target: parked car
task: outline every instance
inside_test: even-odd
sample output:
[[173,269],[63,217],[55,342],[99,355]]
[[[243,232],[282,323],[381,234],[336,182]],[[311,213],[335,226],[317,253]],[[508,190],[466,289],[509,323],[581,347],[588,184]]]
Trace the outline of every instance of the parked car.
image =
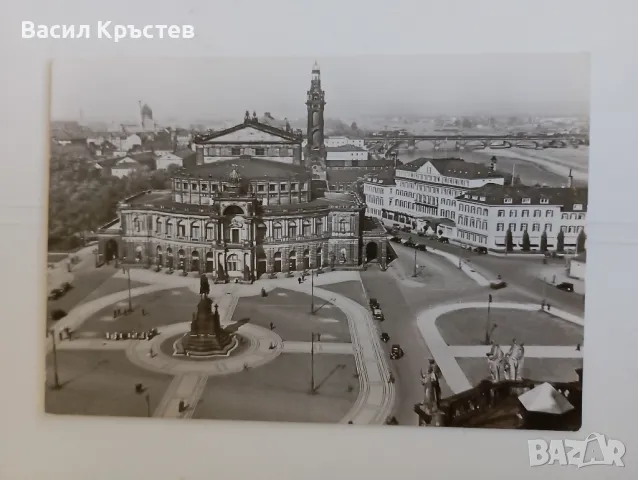
[[505,281],[498,279],[500,280],[495,281],[490,283],[490,288],[496,290],[501,289],[507,287],[507,283]]
[[413,229],[409,226],[403,226],[402,228],[401,226],[401,231],[408,233],[410,233],[412,230]]
[[380,308],[380,305],[376,298],[370,298],[369,301],[369,305],[371,310],[377,309]]
[[373,318],[380,321],[384,321],[384,315],[381,309],[379,308],[374,308],[372,312],[373,316]]
[[383,342],[386,343],[391,339],[387,333],[382,333],[380,337]]
[[488,252],[487,248],[485,247],[476,247],[472,250],[476,253],[483,254],[487,254]]
[[56,300],[61,297],[62,297],[64,293],[62,289],[56,288],[57,289],[52,289],[49,294],[48,297],[49,300]]
[[399,344],[393,344],[391,348],[390,357],[390,359],[394,360],[402,358],[404,356],[404,352],[402,349]]
[[557,289],[562,290],[568,292],[572,292],[574,291],[574,287],[573,283],[567,282],[562,282],[556,285],[556,287]]
[[439,237],[438,240],[438,242],[446,244],[449,244],[449,239],[446,237]]
[[71,284],[67,282],[66,282],[62,284],[60,288],[61,289],[64,294],[73,288]]
[[394,236],[395,237],[391,237],[390,240],[392,242],[399,243],[401,242],[401,238]]
[[414,247],[417,249],[423,251],[427,251],[427,248],[425,244],[419,244]]
[[407,247],[415,247],[415,244],[413,240],[412,239],[408,239],[403,242],[403,244]]

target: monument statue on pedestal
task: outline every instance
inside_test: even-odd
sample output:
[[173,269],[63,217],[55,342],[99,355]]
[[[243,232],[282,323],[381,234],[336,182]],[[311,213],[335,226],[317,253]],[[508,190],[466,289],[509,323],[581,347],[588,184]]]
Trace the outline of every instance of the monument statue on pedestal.
[[207,297],[210,293],[210,285],[208,279],[205,275],[201,275],[200,280],[200,295],[205,296]]
[[518,344],[514,337],[510,349],[504,358],[505,369],[505,378],[508,380],[522,380],[522,372],[524,357],[524,343]]
[[491,347],[490,351],[486,354],[488,363],[488,366],[491,378],[491,381],[495,383],[501,381],[501,372],[503,368],[504,354],[500,346],[491,341]]
[[[217,305],[214,306],[214,313],[212,309],[213,305],[212,301],[207,295],[203,294],[197,306],[197,311],[191,323],[190,332],[183,337],[181,343],[182,349],[190,356],[204,356],[227,355],[238,345],[238,340],[236,336],[225,331],[221,325],[220,320],[220,316]],[[204,282],[202,279],[202,287],[204,287]]]

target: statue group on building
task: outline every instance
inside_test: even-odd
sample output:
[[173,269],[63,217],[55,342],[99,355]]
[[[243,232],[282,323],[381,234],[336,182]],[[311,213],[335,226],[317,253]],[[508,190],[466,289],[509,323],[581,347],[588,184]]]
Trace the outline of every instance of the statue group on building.
[[441,397],[440,379],[442,375],[439,367],[436,363],[434,359],[429,359],[429,364],[426,372],[421,371],[421,380],[424,390],[424,397],[423,404],[424,410],[428,413],[436,412],[439,408]]
[[501,381],[502,379],[510,381],[518,381],[522,380],[522,374],[524,359],[524,344],[520,342],[520,345],[514,337],[509,351],[505,355],[500,346],[491,341],[491,350],[486,354],[491,380],[495,383]]

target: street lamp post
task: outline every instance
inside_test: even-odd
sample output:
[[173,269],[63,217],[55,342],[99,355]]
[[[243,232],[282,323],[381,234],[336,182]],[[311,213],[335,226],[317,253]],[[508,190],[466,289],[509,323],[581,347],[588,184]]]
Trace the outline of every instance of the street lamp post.
[[123,268],[127,275],[128,295],[128,307],[129,313],[133,311],[132,304],[131,285],[130,268],[126,267]]
[[59,390],[61,387],[59,380],[58,370],[57,355],[56,341],[55,337],[56,333],[54,329],[51,329],[49,332],[51,336],[52,344],[53,363],[54,371],[54,382],[53,389]]
[[418,270],[417,259],[417,249],[415,245],[414,252],[414,262],[413,277],[417,277],[418,275],[417,268]]
[[311,306],[310,313],[314,315],[315,314],[314,301],[314,270],[311,270]]
[[148,392],[145,396],[146,403],[147,407],[147,417],[151,417],[150,399],[150,395]]
[[311,379],[310,394],[315,394],[316,392],[315,388],[314,373],[314,344],[316,336],[316,335],[313,331],[311,334]]
[[485,345],[489,345],[491,340],[491,331],[490,312],[492,300],[492,295],[490,294],[488,295],[487,314],[486,320],[485,335]]

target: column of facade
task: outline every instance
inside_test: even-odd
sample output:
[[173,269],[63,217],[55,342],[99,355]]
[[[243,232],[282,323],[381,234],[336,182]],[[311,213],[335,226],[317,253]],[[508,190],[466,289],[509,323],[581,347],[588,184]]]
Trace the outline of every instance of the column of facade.
[[290,271],[290,266],[289,251],[290,247],[288,246],[281,249],[281,268],[282,272],[287,273]]
[[272,248],[268,248],[265,252],[266,256],[266,273],[271,275],[274,271],[274,252]]
[[303,271],[304,269],[305,260],[304,256],[305,244],[301,243],[303,244],[297,244],[296,247],[296,260],[297,258],[296,267],[297,271]]
[[321,245],[313,243],[309,245],[309,265],[311,269],[319,268],[320,264],[320,258],[318,262],[317,253],[317,248]]

